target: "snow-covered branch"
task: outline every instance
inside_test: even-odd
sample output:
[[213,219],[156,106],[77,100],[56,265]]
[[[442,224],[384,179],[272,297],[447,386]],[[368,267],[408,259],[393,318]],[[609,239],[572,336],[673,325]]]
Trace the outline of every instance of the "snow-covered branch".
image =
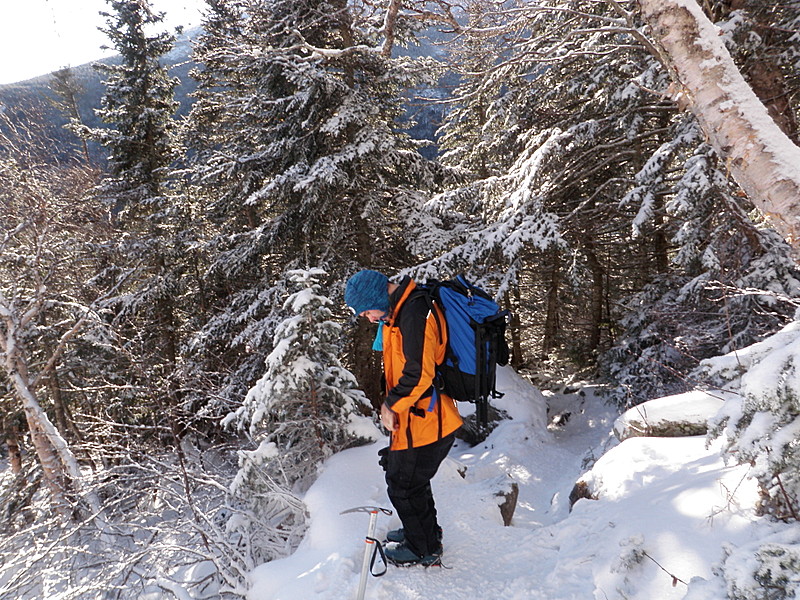
[[359,53],[375,53],[379,50],[375,47],[364,45],[355,45],[340,49],[336,48],[323,48],[315,46],[306,41],[304,37],[300,31],[295,29],[293,33],[297,38],[301,40],[301,43],[288,48],[287,50],[305,50],[311,53],[308,58],[341,59]]

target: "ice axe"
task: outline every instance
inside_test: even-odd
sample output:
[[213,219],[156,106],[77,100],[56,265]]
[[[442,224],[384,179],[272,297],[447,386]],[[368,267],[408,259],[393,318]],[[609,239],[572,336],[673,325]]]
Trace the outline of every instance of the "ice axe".
[[[387,572],[386,561],[381,542],[374,538],[375,531],[378,514],[382,513],[389,516],[393,514],[391,510],[374,506],[362,506],[343,511],[339,514],[344,514],[362,512],[370,514],[370,517],[367,535],[365,539],[365,549],[363,559],[358,592],[356,600],[363,600],[365,592],[368,572],[375,577],[383,576]],[[384,570],[378,574],[372,571],[378,552],[380,554],[384,564]]]

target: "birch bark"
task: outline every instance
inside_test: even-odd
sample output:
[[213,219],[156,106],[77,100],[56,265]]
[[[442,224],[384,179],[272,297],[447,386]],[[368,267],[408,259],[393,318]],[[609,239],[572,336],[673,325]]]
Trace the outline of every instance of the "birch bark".
[[680,87],[678,102],[685,103],[697,119],[708,140],[722,156],[732,176],[751,200],[769,219],[773,227],[796,248],[800,249],[800,150],[776,124],[737,68],[719,35],[719,31],[705,15],[695,0],[638,0],[642,16],[662,53],[661,58]]
[[65,519],[70,517],[75,496],[82,497],[94,514],[99,516],[101,505],[99,499],[93,491],[83,489],[80,467],[73,453],[40,404],[35,391],[35,385],[29,377],[28,363],[23,355],[20,342],[25,322],[33,319],[42,303],[36,301],[21,319],[0,294],[0,319],[3,325],[0,329],[0,353],[4,359],[2,365],[20,400],[25,414],[34,448],[43,470],[44,476],[52,495],[55,508]]

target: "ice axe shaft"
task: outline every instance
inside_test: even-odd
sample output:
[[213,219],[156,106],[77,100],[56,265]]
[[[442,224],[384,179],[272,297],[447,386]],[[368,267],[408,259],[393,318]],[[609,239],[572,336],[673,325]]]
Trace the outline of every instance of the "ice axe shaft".
[[365,546],[361,571],[358,592],[355,600],[364,600],[367,580],[367,576],[370,570],[370,564],[371,556],[375,550],[376,541],[374,537],[378,516],[381,512],[387,515],[392,515],[391,510],[373,506],[363,506],[344,511],[339,514],[344,514],[356,512],[368,512],[370,516],[367,535],[365,539]]
[[365,540],[365,546],[357,598],[357,600],[362,600],[364,599],[371,552],[374,545],[374,536],[378,514],[377,510],[370,512],[370,517],[367,537]]

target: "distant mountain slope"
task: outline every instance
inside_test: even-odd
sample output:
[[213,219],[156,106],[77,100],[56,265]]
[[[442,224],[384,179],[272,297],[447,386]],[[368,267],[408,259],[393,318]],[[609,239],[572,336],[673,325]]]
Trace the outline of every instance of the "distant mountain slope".
[[[63,161],[83,151],[81,141],[65,127],[69,119],[58,103],[58,96],[54,89],[57,77],[52,73],[17,83],[0,85],[0,133],[29,146],[41,160]],[[196,65],[191,61],[192,41],[201,32],[201,28],[194,28],[182,34],[176,41],[175,47],[165,58],[172,75],[178,78],[180,82],[176,90],[176,99],[180,102],[179,115],[188,115],[192,101],[191,95],[197,86],[188,73]],[[70,68],[71,77],[77,88],[77,108],[81,121],[89,127],[101,127],[102,123],[95,113],[105,90],[100,75],[93,67],[94,62]],[[434,140],[444,109],[438,104],[420,102],[419,98],[409,99],[407,115],[417,123],[409,129],[409,134],[416,139]],[[402,52],[414,56],[436,56],[444,51],[432,40],[424,40],[421,45]],[[444,77],[441,89],[421,91],[423,96],[431,98],[442,97],[453,84],[453,76]],[[90,143],[89,152],[93,161],[100,165],[105,160],[103,148]],[[118,62],[120,57],[113,57],[95,62],[110,64]],[[424,153],[430,156],[435,155],[437,149],[431,148]],[[0,137],[0,148],[5,142]]]
[[[81,142],[69,131],[64,128],[69,119],[58,103],[58,94],[53,90],[56,79],[54,72],[28,80],[11,84],[0,85],[0,112],[5,118],[0,120],[0,131],[14,140],[25,139],[27,130],[34,137],[28,141],[45,154],[51,154],[54,160],[65,160],[76,152],[82,152]],[[95,113],[104,92],[104,86],[100,75],[92,65],[96,63],[115,64],[121,59],[117,56],[70,68],[70,75],[77,89],[77,108],[81,121],[89,127],[101,127],[102,123]],[[164,58],[171,67],[170,73],[181,81],[176,91],[176,98],[180,103],[179,114],[187,114],[191,104],[190,94],[196,87],[188,72],[194,66],[190,59],[192,39],[201,31],[197,27],[181,35],[176,41],[175,48]],[[103,149],[93,144],[89,146],[92,160],[99,162],[104,160]]]

